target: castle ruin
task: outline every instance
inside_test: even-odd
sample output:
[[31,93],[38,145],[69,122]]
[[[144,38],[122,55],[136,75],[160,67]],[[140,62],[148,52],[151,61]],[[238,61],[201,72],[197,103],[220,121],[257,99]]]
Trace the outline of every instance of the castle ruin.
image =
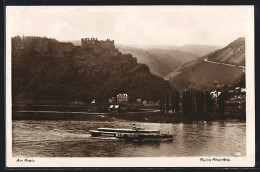
[[81,41],[81,48],[99,48],[114,49],[114,47],[115,49],[114,40],[106,39],[108,40],[102,41],[104,40],[99,40],[96,38],[82,38]]
[[87,53],[91,54],[97,57],[106,56],[115,56],[119,54],[119,53],[118,49],[116,49],[114,44],[114,40],[106,39],[108,40],[99,40],[96,38],[82,38],[81,41],[81,46],[74,46],[73,43],[69,42],[60,42],[55,39],[47,38],[48,37],[28,36],[16,36],[12,38],[12,44],[13,54],[17,53],[16,52],[15,50],[24,49],[30,49],[35,51],[35,53],[42,54],[58,53],[65,54],[69,54],[77,52],[78,54]]

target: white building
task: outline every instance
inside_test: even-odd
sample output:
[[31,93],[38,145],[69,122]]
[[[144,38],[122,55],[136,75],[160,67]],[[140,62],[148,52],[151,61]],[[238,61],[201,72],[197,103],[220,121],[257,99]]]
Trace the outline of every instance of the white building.
[[123,102],[128,102],[129,100],[129,96],[126,94],[118,94],[117,97],[117,102],[120,102],[118,103]]
[[137,103],[142,103],[142,99],[140,98],[138,98],[137,101]]
[[120,105],[110,105],[108,108],[109,111],[112,112],[119,112],[121,108]]
[[213,90],[210,94],[212,99],[215,98],[220,97],[218,96],[222,93],[221,92],[217,92],[216,89],[214,92]]
[[245,92],[244,93],[246,92],[246,88],[241,88],[241,92]]

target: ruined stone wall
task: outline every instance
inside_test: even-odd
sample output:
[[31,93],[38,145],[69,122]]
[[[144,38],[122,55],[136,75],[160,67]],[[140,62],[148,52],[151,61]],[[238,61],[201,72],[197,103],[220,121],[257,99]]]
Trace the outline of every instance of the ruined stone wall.
[[38,52],[45,52],[49,50],[50,42],[57,43],[58,41],[54,39],[49,39],[45,37],[44,38],[40,37],[32,36],[27,36],[19,37],[21,36],[17,36],[13,38],[12,39],[12,47],[18,49],[31,48],[37,51]]
[[82,38],[81,41],[81,47],[84,48],[115,48],[114,44],[114,40],[112,40],[108,39],[104,41],[102,40],[100,41],[96,39],[98,38]]
[[32,49],[39,53],[45,53],[50,51],[63,52],[70,52],[73,50],[74,46],[72,43],[63,42],[59,42],[55,39],[53,39],[45,37],[27,36],[19,37],[21,36],[16,36],[12,38],[12,48],[15,49],[23,49],[27,48]]

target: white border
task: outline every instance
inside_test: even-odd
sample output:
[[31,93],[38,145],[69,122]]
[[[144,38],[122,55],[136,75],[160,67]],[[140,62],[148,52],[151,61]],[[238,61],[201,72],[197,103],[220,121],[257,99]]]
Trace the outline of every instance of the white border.
[[255,93],[254,58],[254,6],[243,6],[246,8],[251,8],[250,18],[248,20],[248,31],[246,36],[246,86],[247,92],[246,101],[247,99],[246,108],[247,117],[246,126],[246,157],[218,157],[221,158],[229,158],[231,161],[219,161],[204,162],[200,161],[200,158],[215,158],[213,157],[194,157],[148,158],[77,158],[26,158],[36,160],[32,163],[29,162],[17,163],[17,159],[26,159],[23,157],[12,157],[12,122],[11,118],[12,114],[11,105],[12,105],[11,94],[11,32],[8,9],[13,7],[7,7],[6,10],[6,81],[6,166],[9,167],[251,167],[255,166]]

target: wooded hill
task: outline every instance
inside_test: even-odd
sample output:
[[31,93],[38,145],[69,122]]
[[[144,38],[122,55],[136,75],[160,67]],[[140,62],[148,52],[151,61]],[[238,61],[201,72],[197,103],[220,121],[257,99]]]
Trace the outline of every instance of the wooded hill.
[[98,102],[108,102],[108,98],[115,96],[120,93],[126,93],[130,96],[130,101],[134,101],[138,98],[150,100],[159,100],[161,92],[170,88],[169,84],[161,78],[152,74],[147,66],[143,64],[138,64],[136,58],[129,54],[123,54],[119,52],[117,55],[109,53],[112,50],[92,51],[87,51],[78,46],[65,44],[61,44],[57,41],[48,41],[51,46],[45,48],[46,38],[42,38],[36,37],[32,39],[33,41],[25,43],[19,36],[12,39],[12,97],[14,101],[25,100],[43,100],[78,101],[89,102],[94,99]]

